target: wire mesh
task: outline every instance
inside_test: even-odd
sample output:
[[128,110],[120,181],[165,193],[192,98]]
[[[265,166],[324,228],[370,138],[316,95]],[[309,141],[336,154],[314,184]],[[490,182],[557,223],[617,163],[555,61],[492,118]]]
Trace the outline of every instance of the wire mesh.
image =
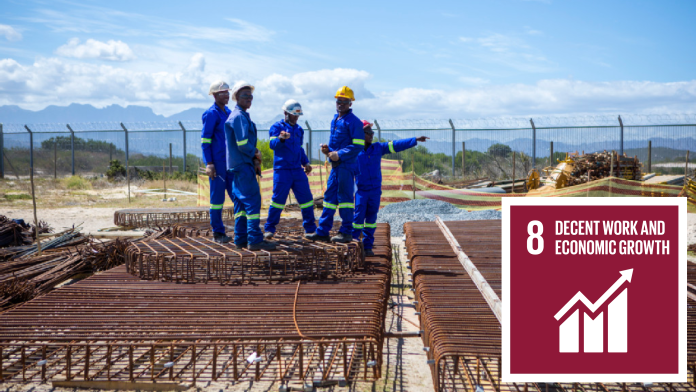
[[[494,180],[512,178],[512,153],[515,153],[515,177],[523,176],[533,167],[546,167],[570,152],[622,151],[644,162],[648,160],[648,147],[650,143],[652,167],[664,172],[682,172],[686,151],[696,151],[696,114],[666,114],[662,115],[623,115],[623,133],[617,115],[552,116],[534,118],[536,135],[529,118],[507,117],[475,119],[374,120],[375,140],[388,141],[425,135],[431,139],[412,150],[389,155],[385,158],[402,160],[404,171],[414,170],[419,175],[430,173],[440,178],[487,177]],[[101,175],[107,170],[110,160],[116,159],[125,164],[127,128],[129,162],[131,166],[161,167],[163,161],[168,167],[169,145],[172,145],[173,167],[182,171],[184,152],[187,156],[187,171],[194,171],[201,159],[200,134],[202,123],[198,121],[166,122],[103,122],[28,124],[33,133],[33,155],[35,174],[40,176],[67,175],[72,173],[73,159],[70,129],[74,132],[74,173],[82,175]],[[30,136],[24,124],[4,124],[2,130],[4,176],[28,176],[31,158],[29,145]],[[301,124],[305,130],[305,144],[309,144],[308,156],[315,163],[326,158],[319,151],[320,145],[329,143],[330,121],[310,121]],[[259,140],[268,140],[268,128],[259,129]],[[696,154],[691,154],[692,161],[696,162]],[[467,152],[462,162],[463,148]],[[554,157],[550,156],[553,142]]]

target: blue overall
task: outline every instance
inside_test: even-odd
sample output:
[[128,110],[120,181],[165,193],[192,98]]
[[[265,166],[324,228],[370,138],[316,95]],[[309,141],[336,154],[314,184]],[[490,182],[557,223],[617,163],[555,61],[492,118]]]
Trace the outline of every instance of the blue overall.
[[353,224],[353,238],[358,240],[363,233],[363,243],[365,249],[372,249],[374,242],[374,233],[376,229],[376,222],[380,204],[382,179],[381,166],[381,160],[383,155],[402,151],[417,145],[416,138],[409,138],[386,143],[373,143],[358,154],[358,163],[359,173],[356,177],[357,188],[355,214]]
[[[292,126],[282,120],[272,125],[270,129],[270,147],[274,152],[274,164],[273,193],[271,205],[269,209],[268,218],[264,228],[265,232],[275,232],[291,188],[302,211],[303,225],[306,233],[312,233],[316,231],[316,226],[314,214],[314,203],[309,184],[308,178],[303,169],[309,162],[303,147],[303,129],[298,125]],[[289,139],[283,140],[278,137],[281,131],[287,132],[291,135]]]
[[235,209],[235,218],[246,217],[246,227],[235,224],[235,235],[234,242],[238,245],[246,243],[250,245],[258,243],[264,239],[259,225],[261,202],[261,195],[254,167],[253,158],[255,154],[257,141],[257,131],[256,126],[251,120],[249,114],[236,105],[225,124],[224,130],[227,143],[227,164],[228,174],[233,176],[232,185],[232,191],[242,208],[238,213]]
[[337,113],[331,123],[331,132],[328,146],[330,151],[337,151],[339,159],[336,163],[332,163],[332,169],[327,182],[327,188],[324,194],[324,206],[317,231],[317,235],[327,236],[332,228],[334,215],[338,207],[342,222],[339,232],[346,234],[352,234],[352,229],[354,206],[354,181],[357,170],[357,156],[364,147],[364,134],[362,121],[350,111],[340,119]]
[[[224,111],[219,108],[215,103],[210,108],[203,113],[202,118],[203,125],[201,145],[205,164],[210,163],[214,163],[216,170],[216,178],[209,178],[210,190],[210,211],[211,225],[214,232],[224,234],[226,231],[222,219],[222,210],[225,199],[225,191],[229,194],[230,198],[233,202],[235,214],[239,208],[241,212],[241,204],[237,202],[232,190],[232,185],[233,177],[231,173],[227,173],[226,152],[224,125],[231,111],[226,107]],[[237,218],[235,221],[235,232],[238,225],[246,225],[246,220],[240,222]]]

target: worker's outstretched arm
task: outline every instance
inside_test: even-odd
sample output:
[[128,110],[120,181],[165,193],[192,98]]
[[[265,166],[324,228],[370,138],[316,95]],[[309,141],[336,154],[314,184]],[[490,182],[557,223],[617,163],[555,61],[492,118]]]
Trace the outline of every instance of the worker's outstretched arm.
[[350,134],[352,138],[352,143],[345,147],[337,151],[340,159],[344,161],[353,159],[358,155],[360,151],[364,149],[365,140],[363,128],[361,121],[356,118],[356,121],[353,121],[348,124]]
[[232,126],[233,126],[235,138],[236,140],[238,149],[242,154],[251,158],[255,155],[256,147],[249,142],[249,135],[251,124],[247,121],[245,117],[240,115],[234,118]]
[[217,118],[216,114],[207,111],[202,115],[202,120],[203,124],[201,138],[201,145],[205,164],[213,163],[212,148],[212,140],[216,123]]
[[399,152],[417,146],[417,141],[415,137],[414,138],[402,139],[394,141],[380,143],[382,146],[382,155]]
[[278,137],[283,128],[276,123],[272,125],[269,131],[270,141],[270,148],[275,151],[284,147],[284,141]]

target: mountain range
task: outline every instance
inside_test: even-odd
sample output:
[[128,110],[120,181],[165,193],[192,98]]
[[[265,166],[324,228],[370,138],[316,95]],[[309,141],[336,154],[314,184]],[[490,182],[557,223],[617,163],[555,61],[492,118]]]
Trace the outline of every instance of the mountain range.
[[181,121],[201,121],[201,115],[206,108],[192,108],[167,117],[155,114],[150,107],[136,106],[126,106],[112,105],[101,108],[97,108],[91,105],[74,103],[67,106],[58,106],[52,105],[38,111],[34,111],[23,109],[16,105],[8,105],[0,106],[0,123],[11,124],[61,123],[94,122],[109,122],[113,121],[124,122],[134,122]]

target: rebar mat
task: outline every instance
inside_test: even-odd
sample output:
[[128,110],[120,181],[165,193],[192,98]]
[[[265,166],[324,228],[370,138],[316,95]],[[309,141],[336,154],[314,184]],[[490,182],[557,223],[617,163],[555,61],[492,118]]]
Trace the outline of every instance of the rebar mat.
[[364,269],[336,281],[258,283],[242,286],[207,284],[184,285],[171,282],[143,281],[126,272],[125,266],[120,266],[59,289],[2,314],[0,326],[0,381],[11,382],[52,380],[119,381],[238,381],[300,381],[315,385],[359,381],[374,381],[381,376],[385,316],[391,281],[391,249],[388,224],[379,224],[376,233],[375,256],[366,258]]
[[[114,224],[118,226],[138,228],[157,228],[189,222],[210,222],[209,207],[181,207],[179,208],[155,208],[125,209],[119,210],[114,213]],[[226,207],[222,209],[222,218],[226,220],[234,220],[234,214],[233,207]]]
[[[656,383],[649,387],[639,383],[501,383],[501,333],[500,324],[460,262],[435,222],[408,222],[404,226],[408,256],[412,272],[416,306],[422,328],[424,346],[428,348],[427,355],[431,362],[430,369],[436,391],[539,392],[596,391],[600,392],[653,391],[696,391],[694,380],[694,367],[696,339],[696,303],[689,299],[689,326],[688,330],[689,354],[689,383]],[[445,222],[467,255],[501,299],[501,220],[486,221],[473,221]],[[689,276],[696,284],[696,268],[690,268]]]

